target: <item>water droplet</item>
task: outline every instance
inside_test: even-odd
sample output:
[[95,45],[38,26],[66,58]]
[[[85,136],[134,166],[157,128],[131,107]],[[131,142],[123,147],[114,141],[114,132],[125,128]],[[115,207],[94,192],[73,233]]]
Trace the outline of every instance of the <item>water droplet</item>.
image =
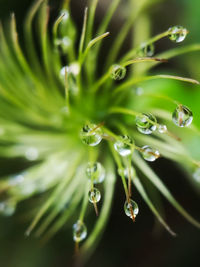
[[154,161],[158,158],[160,157],[160,155],[159,151],[147,145],[145,147],[144,145],[141,149],[143,150],[141,152],[144,159],[147,161],[153,162]]
[[150,134],[154,131],[156,130],[157,126],[155,125],[157,122],[156,118],[155,117],[155,116],[150,113],[144,113],[140,116],[137,116],[136,119],[136,124],[138,131],[144,134]]
[[167,126],[165,125],[160,124],[158,128],[159,133],[166,133],[167,131]]
[[79,242],[85,239],[87,235],[87,229],[85,225],[82,221],[78,220],[73,226],[73,239],[75,242]]
[[141,96],[144,92],[143,88],[141,87],[139,87],[135,89],[135,93],[137,96]]
[[8,179],[9,185],[14,186],[20,184],[24,181],[24,173],[20,174],[18,174],[10,177],[9,181]]
[[38,149],[34,147],[30,147],[26,150],[25,155],[26,159],[30,161],[34,161],[38,159],[39,153],[38,154]]
[[178,43],[183,41],[186,37],[188,32],[187,29],[181,26],[175,26],[173,27],[172,27],[168,29],[169,33],[169,38],[170,40],[175,42]]
[[54,42],[56,47],[62,49],[60,50],[64,53],[67,53],[69,49],[72,45],[72,40],[68,37],[66,36],[62,38],[56,38]]
[[199,183],[200,183],[200,168],[198,168],[194,171],[193,176],[194,180]]
[[122,156],[124,157],[130,155],[133,151],[134,147],[132,146],[134,146],[134,142],[133,141],[129,136],[125,135],[123,136],[119,136],[116,142],[114,143],[114,147],[117,152]]
[[11,216],[15,213],[16,207],[16,202],[12,200],[6,200],[8,201],[0,202],[0,214],[4,215],[5,216]]
[[80,136],[83,143],[88,145],[91,146],[95,146],[99,144],[101,142],[103,133],[101,128],[94,124],[88,124],[84,126],[81,131]]
[[101,163],[97,162],[93,163],[89,162],[86,169],[86,174],[88,177],[94,184],[101,183],[104,181],[105,177],[105,170]]
[[95,203],[99,202],[101,198],[101,194],[99,190],[96,188],[94,188],[90,190],[88,194],[89,198],[89,200],[91,203]]
[[137,203],[131,199],[128,201],[126,200],[124,205],[124,209],[125,213],[128,217],[132,218],[133,215],[135,219],[135,217],[136,217],[139,211],[139,209]]
[[155,47],[153,43],[149,44],[147,44],[143,43],[142,45],[141,43],[141,50],[139,51],[139,55],[143,57],[150,57],[154,55],[155,51]]
[[[127,179],[129,179],[129,175],[132,177],[130,178],[135,177],[136,173],[135,169],[131,166],[131,168],[125,167],[127,168],[122,169],[118,169],[118,172],[120,176],[125,175],[123,176]],[[130,171],[130,175],[129,173]]]
[[60,15],[63,15],[62,20],[64,22],[66,22],[69,18],[69,11],[67,9],[63,9],[60,11]]
[[120,80],[124,79],[124,78],[126,74],[126,68],[120,65],[115,64],[115,66],[114,64],[111,68],[111,78],[115,80]]
[[175,125],[179,126],[180,127],[184,127],[188,126],[192,123],[193,117],[192,111],[187,107],[182,105],[179,105],[175,110],[172,115],[172,119]]

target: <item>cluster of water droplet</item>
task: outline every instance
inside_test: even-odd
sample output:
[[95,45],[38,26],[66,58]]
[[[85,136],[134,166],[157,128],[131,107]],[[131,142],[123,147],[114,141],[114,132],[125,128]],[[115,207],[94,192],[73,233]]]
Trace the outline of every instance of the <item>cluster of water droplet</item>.
[[126,74],[126,68],[120,65],[115,64],[115,66],[114,64],[111,68],[111,78],[115,80],[119,80],[117,81],[124,79],[124,78]]
[[126,135],[122,135],[124,136],[119,136],[117,140],[114,144],[115,151],[116,150],[121,156],[126,157],[124,156],[129,156],[133,151],[134,147],[134,143],[132,139],[128,136]]
[[178,105],[176,109],[174,111],[172,115],[172,119],[175,125],[179,126],[180,127],[184,127],[188,126],[192,123],[193,117],[192,111],[187,107],[183,105]]
[[178,43],[183,41],[186,37],[188,32],[187,29],[181,26],[174,26],[168,29],[169,34],[169,38],[170,40],[175,42]]
[[150,113],[144,113],[141,115],[136,117],[136,124],[138,131],[144,134],[151,134],[152,132],[156,130],[157,126],[156,127],[157,121],[154,115]]
[[85,225],[82,221],[78,220],[73,226],[73,240],[76,242],[80,242],[86,238],[87,234],[87,229]]
[[103,134],[102,129],[96,125],[91,123],[87,124],[81,129],[80,136],[83,143],[90,146],[95,146],[99,144],[101,142]]
[[124,208],[125,214],[129,217],[133,219],[135,219],[135,218],[139,212],[139,209],[137,203],[131,199],[127,200],[126,200],[124,204]]
[[160,155],[159,151],[147,145],[143,146],[141,149],[141,153],[144,159],[147,161],[153,162],[154,161],[158,158],[160,157]]

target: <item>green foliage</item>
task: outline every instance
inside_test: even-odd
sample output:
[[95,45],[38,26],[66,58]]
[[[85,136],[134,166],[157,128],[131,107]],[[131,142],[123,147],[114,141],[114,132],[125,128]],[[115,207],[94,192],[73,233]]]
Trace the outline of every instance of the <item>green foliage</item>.
[[[178,47],[155,56],[149,54],[154,52],[153,44],[162,38],[168,37],[176,42],[183,41],[187,33],[185,28],[175,26],[133,47],[120,58],[119,51],[134,22],[144,13],[148,1],[129,1],[131,5],[136,5],[134,12],[131,11],[113,43],[109,53],[105,57],[102,76],[99,78],[99,60],[102,52],[101,45],[105,38],[111,38],[107,29],[113,15],[120,3],[120,0],[113,0],[95,35],[93,29],[96,9],[98,1],[92,1],[84,14],[82,33],[80,38],[71,16],[69,1],[65,1],[50,33],[48,25],[49,17],[49,8],[45,0],[37,0],[27,15],[24,26],[24,43],[26,47],[24,52],[19,43],[14,13],[11,17],[8,34],[1,26],[0,33],[0,156],[8,161],[12,159],[23,158],[28,165],[18,173],[3,177],[0,182],[2,197],[0,208],[1,213],[8,216],[13,214],[18,203],[35,195],[44,203],[31,212],[32,221],[25,234],[30,235],[34,229],[36,236],[43,236],[44,240],[48,240],[64,225],[79,221],[79,224],[74,224],[77,244],[86,237],[83,222],[87,225],[86,213],[92,201],[98,217],[93,228],[88,230],[88,237],[80,250],[87,259],[96,246],[108,219],[117,176],[116,165],[125,191],[125,199],[131,219],[135,221],[136,214],[131,207],[132,199],[132,185],[134,185],[154,214],[169,233],[176,235],[166,223],[145,189],[140,178],[140,173],[144,174],[172,205],[190,222],[197,227],[200,227],[199,223],[189,215],[171,194],[161,180],[143,160],[141,156],[148,161],[156,160],[160,155],[176,162],[191,173],[200,167],[199,159],[200,155],[193,154],[185,148],[184,143],[188,139],[197,138],[200,134],[196,125],[200,122],[194,119],[194,125],[190,126],[192,119],[192,112],[183,105],[192,106],[193,100],[190,92],[186,90],[182,82],[187,82],[191,88],[200,83],[196,80],[164,73],[152,74],[153,67],[174,57],[188,52],[200,50],[200,44]],[[95,183],[102,196],[102,205],[99,212],[95,199],[88,200],[88,192],[94,192]],[[189,125],[188,129],[183,129],[174,125],[171,116],[175,108],[179,126]],[[167,87],[174,87],[174,91],[170,96]],[[82,227],[84,236],[77,229],[77,225]],[[92,163],[90,169],[86,171],[88,162]],[[143,64],[136,72],[136,64]],[[100,175],[105,175],[105,180],[100,179]],[[76,51],[77,39],[80,45]],[[88,180],[87,173],[91,173]]]

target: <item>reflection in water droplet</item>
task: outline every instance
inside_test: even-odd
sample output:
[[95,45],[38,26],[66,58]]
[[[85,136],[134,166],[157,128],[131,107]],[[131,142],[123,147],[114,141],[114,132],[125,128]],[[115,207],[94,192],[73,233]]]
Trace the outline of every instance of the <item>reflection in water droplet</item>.
[[147,44],[143,43],[142,45],[141,43],[141,50],[139,52],[139,56],[146,57],[150,57],[154,55],[155,51],[155,47],[153,43],[149,44]]
[[128,201],[126,200],[124,205],[124,209],[125,213],[128,217],[132,218],[132,214],[134,217],[135,218],[139,212],[139,209],[137,203],[131,199]]
[[141,153],[144,159],[147,161],[153,162],[154,161],[158,158],[160,157],[160,155],[159,151],[147,145],[145,146],[144,146],[140,149],[142,150]]
[[129,136],[125,135],[123,136],[119,136],[117,140],[114,144],[114,147],[117,152],[122,156],[124,157],[130,155],[133,151],[134,147],[134,143],[132,139]]
[[94,124],[86,124],[82,129],[80,133],[80,136],[83,143],[88,145],[91,146],[95,146],[99,144],[101,142],[103,133],[101,128]]
[[85,239],[87,235],[87,229],[85,225],[82,221],[78,220],[73,226],[73,239],[75,242],[79,242]]
[[175,110],[172,115],[172,120],[174,123],[176,125],[180,127],[184,127],[188,126],[192,123],[193,117],[192,111],[187,107],[182,105],[179,105]]
[[101,198],[101,194],[99,190],[96,188],[94,188],[90,190],[88,194],[89,198],[89,200],[91,203],[95,203],[99,202]]
[[136,119],[136,124],[138,131],[144,134],[150,134],[154,131],[155,131],[157,127],[156,125],[157,121],[155,117],[155,116],[150,113],[144,113],[140,116],[137,116]]
[[124,78],[126,74],[126,68],[120,65],[115,64],[115,66],[114,64],[111,68],[111,78],[115,80],[120,80],[124,79]]
[[169,33],[169,38],[170,40],[175,42],[178,43],[183,41],[186,37],[188,32],[187,29],[181,26],[175,26],[173,27],[172,27],[168,29]]

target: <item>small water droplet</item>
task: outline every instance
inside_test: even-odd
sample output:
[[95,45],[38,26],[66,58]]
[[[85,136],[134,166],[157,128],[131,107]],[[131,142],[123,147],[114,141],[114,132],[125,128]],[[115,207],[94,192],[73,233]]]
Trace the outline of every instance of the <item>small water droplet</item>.
[[198,183],[200,183],[200,168],[198,168],[194,171],[193,176],[194,180]]
[[153,162],[154,161],[158,158],[160,157],[160,155],[159,151],[147,145],[145,146],[144,146],[140,149],[142,149],[141,153],[144,159],[147,161]]
[[115,64],[115,66],[114,64],[111,68],[111,78],[115,80],[120,80],[124,79],[124,78],[126,74],[126,68],[120,65]]
[[87,235],[87,229],[85,225],[82,221],[78,220],[73,226],[73,239],[75,242],[79,242],[85,239]]
[[99,144],[101,142],[103,134],[102,129],[96,125],[91,123],[86,125],[81,129],[80,136],[83,143],[88,145],[91,146],[95,146]]
[[90,190],[88,194],[89,198],[89,200],[91,203],[95,203],[99,202],[101,198],[101,194],[99,190],[96,188],[94,188]]
[[[131,166],[131,168],[125,167],[127,168],[119,169],[118,168],[118,172],[120,176],[125,175],[123,176],[127,179],[129,179],[129,175],[132,177],[130,178],[135,177],[136,173],[135,169]],[[130,171],[130,175],[129,173]]]
[[141,87],[139,87],[135,89],[135,93],[137,96],[141,96],[144,92],[143,88]]
[[150,113],[144,113],[140,116],[137,116],[136,119],[136,124],[138,131],[144,134],[150,134],[154,131],[156,130],[157,126],[155,125],[157,122],[156,118],[155,117],[155,116]]
[[175,110],[172,115],[172,120],[174,123],[176,125],[180,127],[184,127],[188,126],[192,123],[193,117],[192,111],[187,107],[182,105],[179,105]]
[[104,181],[105,177],[105,170],[101,163],[97,162],[94,163],[90,162],[89,162],[86,169],[86,174],[89,179],[95,184],[102,183]]
[[117,152],[122,156],[124,157],[130,155],[133,151],[134,147],[134,143],[132,139],[128,136],[126,135],[122,135],[124,136],[119,136],[117,140],[114,144],[114,147]]
[[65,22],[69,19],[69,11],[67,9],[63,9],[61,10],[59,15],[63,15],[61,23],[62,21]]
[[10,177],[9,181],[8,179],[9,185],[14,186],[15,186],[22,183],[24,180],[24,173],[20,174],[18,174]]
[[170,40],[175,42],[178,43],[183,41],[186,37],[188,32],[187,29],[181,26],[175,26],[173,27],[172,27],[168,29],[169,33],[169,38]]
[[26,150],[25,155],[26,159],[30,161],[34,161],[38,159],[39,153],[38,154],[38,149],[34,147],[30,147]]
[[139,209],[137,203],[131,199],[128,201],[126,200],[124,205],[124,209],[125,213],[128,217],[132,218],[133,215],[134,217],[135,218],[139,212]]
[[0,202],[0,214],[2,214],[4,216],[11,216],[15,213],[16,207],[16,202],[12,200],[7,200],[3,202]]
[[150,57],[154,55],[155,51],[155,47],[153,43],[149,44],[147,44],[143,43],[142,45],[141,43],[141,48],[139,52],[139,55],[143,57]]
[[159,133],[166,133],[167,131],[167,126],[165,125],[160,124],[158,128]]
[[62,49],[60,50],[64,53],[67,53],[69,49],[72,45],[72,40],[68,37],[66,36],[62,38],[56,38],[54,42],[56,47]]

